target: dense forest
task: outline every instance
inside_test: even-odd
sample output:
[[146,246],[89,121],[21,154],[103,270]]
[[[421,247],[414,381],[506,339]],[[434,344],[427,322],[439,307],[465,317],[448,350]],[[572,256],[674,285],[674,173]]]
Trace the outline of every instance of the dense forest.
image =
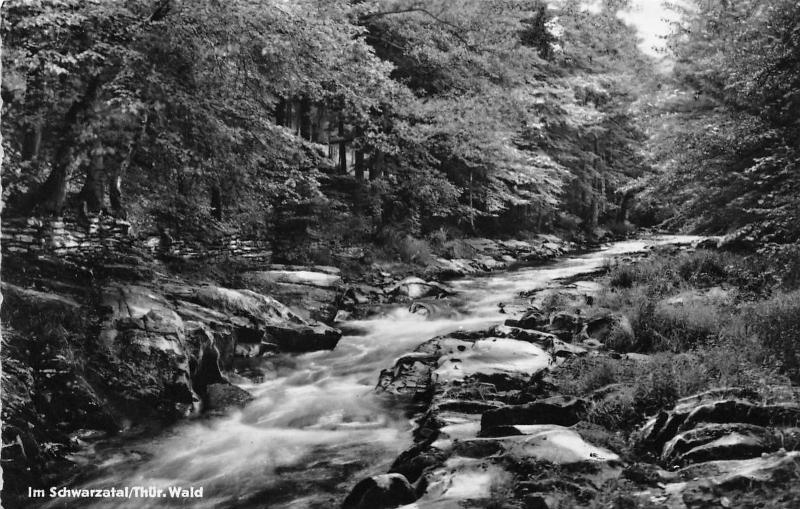
[[[419,507],[565,508],[570,507],[798,507],[800,495],[788,480],[800,475],[800,2],[791,0],[5,0],[2,4],[2,379],[3,505],[72,507],[70,497],[32,493],[50,486],[191,485],[198,507],[387,509],[417,502]],[[665,19],[630,22],[643,7]],[[656,25],[664,29],[654,47],[642,37]],[[140,498],[143,507],[163,507],[163,500]],[[117,506],[106,499],[85,507]]]
[[232,226],[257,235],[272,235],[301,217],[330,243],[372,241],[381,235],[426,236],[444,227],[451,233],[553,231],[596,233],[598,225],[624,230],[635,193],[646,192],[633,220],[651,225],[663,222],[718,233],[746,227],[762,237],[782,242],[796,239],[797,61],[797,6],[791,2],[701,2],[672,6],[677,15],[666,56],[672,71],[662,70],[639,49],[637,31],[617,16],[630,6],[623,0],[600,1],[589,10],[581,1],[459,2],[378,1],[228,2],[91,2],[7,1],[4,6],[4,200],[7,214],[59,214],[66,210],[106,213],[129,218],[140,231],[179,226],[196,234]]
[[458,232],[595,231],[600,224],[623,229],[635,192],[651,191],[634,220],[652,225],[668,219],[675,225],[717,232],[748,226],[772,240],[792,240],[796,218],[797,62],[796,6],[791,2],[705,2],[680,6],[669,47],[672,72],[658,72],[653,59],[640,52],[636,30],[616,16],[629,6],[622,0],[604,1],[588,10],[580,1],[460,2],[381,1],[227,2],[75,2],[6,2],[4,8],[4,128],[6,214],[60,214],[65,210],[102,211],[131,219],[140,230],[181,225],[199,232],[232,225],[257,234],[273,233],[301,215],[330,241],[359,242],[392,232],[422,237],[446,226]]
[[583,10],[577,1],[550,8],[542,2],[359,2],[337,1],[279,2],[83,2],[7,2],[4,7],[5,198],[8,214],[59,214],[64,211],[103,212],[129,218],[140,231],[179,226],[196,234],[234,225],[256,235],[273,234],[302,217],[330,242],[374,241],[380,236],[425,236],[446,226],[459,233],[569,230],[591,232],[600,225],[622,225],[626,219],[630,183],[648,173],[642,124],[632,106],[645,84],[659,80],[636,45],[636,32],[615,16],[625,2],[605,2],[597,14]]

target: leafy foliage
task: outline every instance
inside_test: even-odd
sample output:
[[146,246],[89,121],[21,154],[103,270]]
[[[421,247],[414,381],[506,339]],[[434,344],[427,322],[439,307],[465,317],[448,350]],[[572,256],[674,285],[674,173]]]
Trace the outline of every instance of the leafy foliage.
[[[479,228],[483,219],[513,217],[510,228],[547,229],[565,211],[591,230],[602,220],[617,220],[623,205],[619,191],[645,167],[635,148],[643,135],[629,108],[637,92],[624,85],[633,73],[646,73],[646,63],[636,49],[636,34],[615,16],[625,2],[606,2],[601,13],[589,13],[570,0],[551,10],[540,0],[451,2],[308,0],[288,3],[275,0],[175,2],[11,0],[3,4],[4,76],[3,84],[6,166],[4,200],[13,212],[62,213],[65,207],[127,215],[141,232],[173,227],[201,233],[233,227],[261,235],[283,229],[290,216],[308,214],[308,224],[334,220],[325,211],[366,216],[363,233],[369,237],[390,224],[416,236],[446,223]],[[338,192],[342,170],[356,172],[351,191]],[[339,147],[338,161],[329,158],[320,142]]]
[[798,239],[798,158],[798,127],[800,72],[800,6],[791,1],[763,2],[740,0],[732,2],[692,2],[676,8],[681,15],[672,40],[672,52],[675,57],[674,78],[679,89],[661,91],[657,96],[659,108],[656,114],[660,126],[653,145],[656,163],[661,169],[663,177],[654,192],[672,197],[679,210],[678,220],[705,231],[726,232],[737,230],[744,234],[779,243],[792,242]]

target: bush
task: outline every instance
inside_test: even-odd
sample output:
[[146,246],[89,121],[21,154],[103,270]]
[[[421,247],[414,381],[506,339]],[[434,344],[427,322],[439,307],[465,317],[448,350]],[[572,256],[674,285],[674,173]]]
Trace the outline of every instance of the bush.
[[795,382],[800,382],[800,290],[788,293],[780,293],[767,300],[748,305],[743,311],[743,318],[750,327],[754,335],[759,338],[771,361]]
[[383,253],[387,258],[400,261],[406,263],[425,265],[431,262],[433,258],[432,250],[429,243],[425,240],[419,239],[407,234],[403,234],[395,231],[385,234],[383,240]]

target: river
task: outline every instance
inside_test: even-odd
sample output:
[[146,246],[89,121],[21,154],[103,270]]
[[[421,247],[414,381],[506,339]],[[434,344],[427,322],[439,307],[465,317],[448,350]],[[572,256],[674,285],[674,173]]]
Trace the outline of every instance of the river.
[[400,306],[379,317],[348,323],[348,329],[360,332],[343,336],[335,350],[301,355],[284,355],[267,359],[269,376],[261,382],[241,385],[255,396],[255,400],[242,410],[220,417],[195,419],[178,424],[158,436],[94,450],[92,460],[98,474],[81,486],[89,488],[158,487],[202,487],[202,498],[179,499],[168,498],[97,499],[79,505],[75,499],[50,503],[48,507],[109,507],[134,508],[186,507],[203,508],[266,508],[297,509],[337,507],[352,486],[361,478],[386,471],[395,457],[411,444],[412,421],[401,409],[392,407],[373,392],[381,369],[392,366],[395,359],[431,337],[459,329],[482,329],[508,318],[497,304],[519,301],[519,292],[544,287],[555,280],[600,269],[607,257],[642,251],[648,244],[692,242],[693,237],[663,236],[645,240],[619,242],[588,254],[561,258],[549,264],[454,281],[457,296],[450,299],[452,312],[443,317],[427,319]]

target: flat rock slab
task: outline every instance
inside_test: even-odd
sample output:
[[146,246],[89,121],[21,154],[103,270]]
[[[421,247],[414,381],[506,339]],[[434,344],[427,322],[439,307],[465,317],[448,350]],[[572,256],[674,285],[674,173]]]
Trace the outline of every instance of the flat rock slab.
[[295,271],[283,270],[267,270],[265,271],[253,271],[242,274],[242,279],[246,282],[252,281],[257,283],[266,284],[284,283],[289,284],[302,285],[330,289],[339,289],[343,283],[342,277],[337,274],[332,274],[307,270],[299,270]]
[[[676,462],[688,462],[692,463],[707,460],[703,456],[719,448],[721,454],[726,449],[733,449],[740,443],[743,447],[741,453],[748,457],[759,455],[761,450],[750,453],[749,449],[754,440],[763,447],[765,440],[773,435],[764,427],[749,424],[737,423],[716,423],[706,425],[687,431],[678,434],[664,445],[662,459],[665,463]],[[730,450],[727,454],[736,454],[736,450]],[[737,459],[732,457],[719,459]]]
[[452,295],[454,290],[440,283],[432,281],[426,281],[420,278],[412,276],[404,279],[399,282],[384,289],[385,294],[402,296],[414,299],[435,296]]
[[461,380],[467,377],[478,375],[491,375],[500,374],[518,377],[529,377],[545,369],[549,366],[551,358],[541,347],[527,342],[504,338],[488,338],[471,342],[452,339],[446,340],[447,352],[439,358],[438,365],[434,373],[437,382],[451,382]]
[[745,487],[750,484],[763,483],[774,481],[781,482],[787,479],[795,479],[800,472],[800,450],[790,452],[783,452],[742,460],[726,460],[706,462],[684,468],[678,471],[679,476],[688,481],[700,478],[707,478],[716,485],[732,488],[739,487]]
[[539,460],[561,465],[588,462],[620,462],[619,456],[611,451],[588,443],[575,431],[567,427],[555,425],[512,425],[520,434],[499,438],[480,438],[462,442],[462,444],[473,443],[480,441],[490,441],[498,444],[503,450],[502,455],[521,460]]
[[461,509],[465,507],[486,507],[493,495],[493,490],[510,483],[512,478],[511,474],[499,466],[487,461],[471,458],[453,457],[448,459],[442,467],[433,470],[426,475],[428,486],[425,494],[414,503],[402,507],[406,509]]
[[[682,481],[662,484],[660,489],[652,489],[639,493],[640,497],[651,504],[672,509],[682,509],[702,507],[735,507],[736,494],[750,492],[761,489],[766,491],[778,488],[785,488],[800,475],[800,452],[781,452],[745,460],[730,460],[706,462],[684,468],[676,472]],[[784,499],[785,505],[774,505],[769,507],[796,507],[795,503]],[[725,506],[720,503],[724,495],[728,501]]]
[[481,421],[482,432],[490,432],[493,427],[501,426],[536,425],[549,424],[567,426],[574,425],[584,417],[589,406],[588,402],[579,398],[559,396],[544,399],[521,405],[510,405],[483,413]]

